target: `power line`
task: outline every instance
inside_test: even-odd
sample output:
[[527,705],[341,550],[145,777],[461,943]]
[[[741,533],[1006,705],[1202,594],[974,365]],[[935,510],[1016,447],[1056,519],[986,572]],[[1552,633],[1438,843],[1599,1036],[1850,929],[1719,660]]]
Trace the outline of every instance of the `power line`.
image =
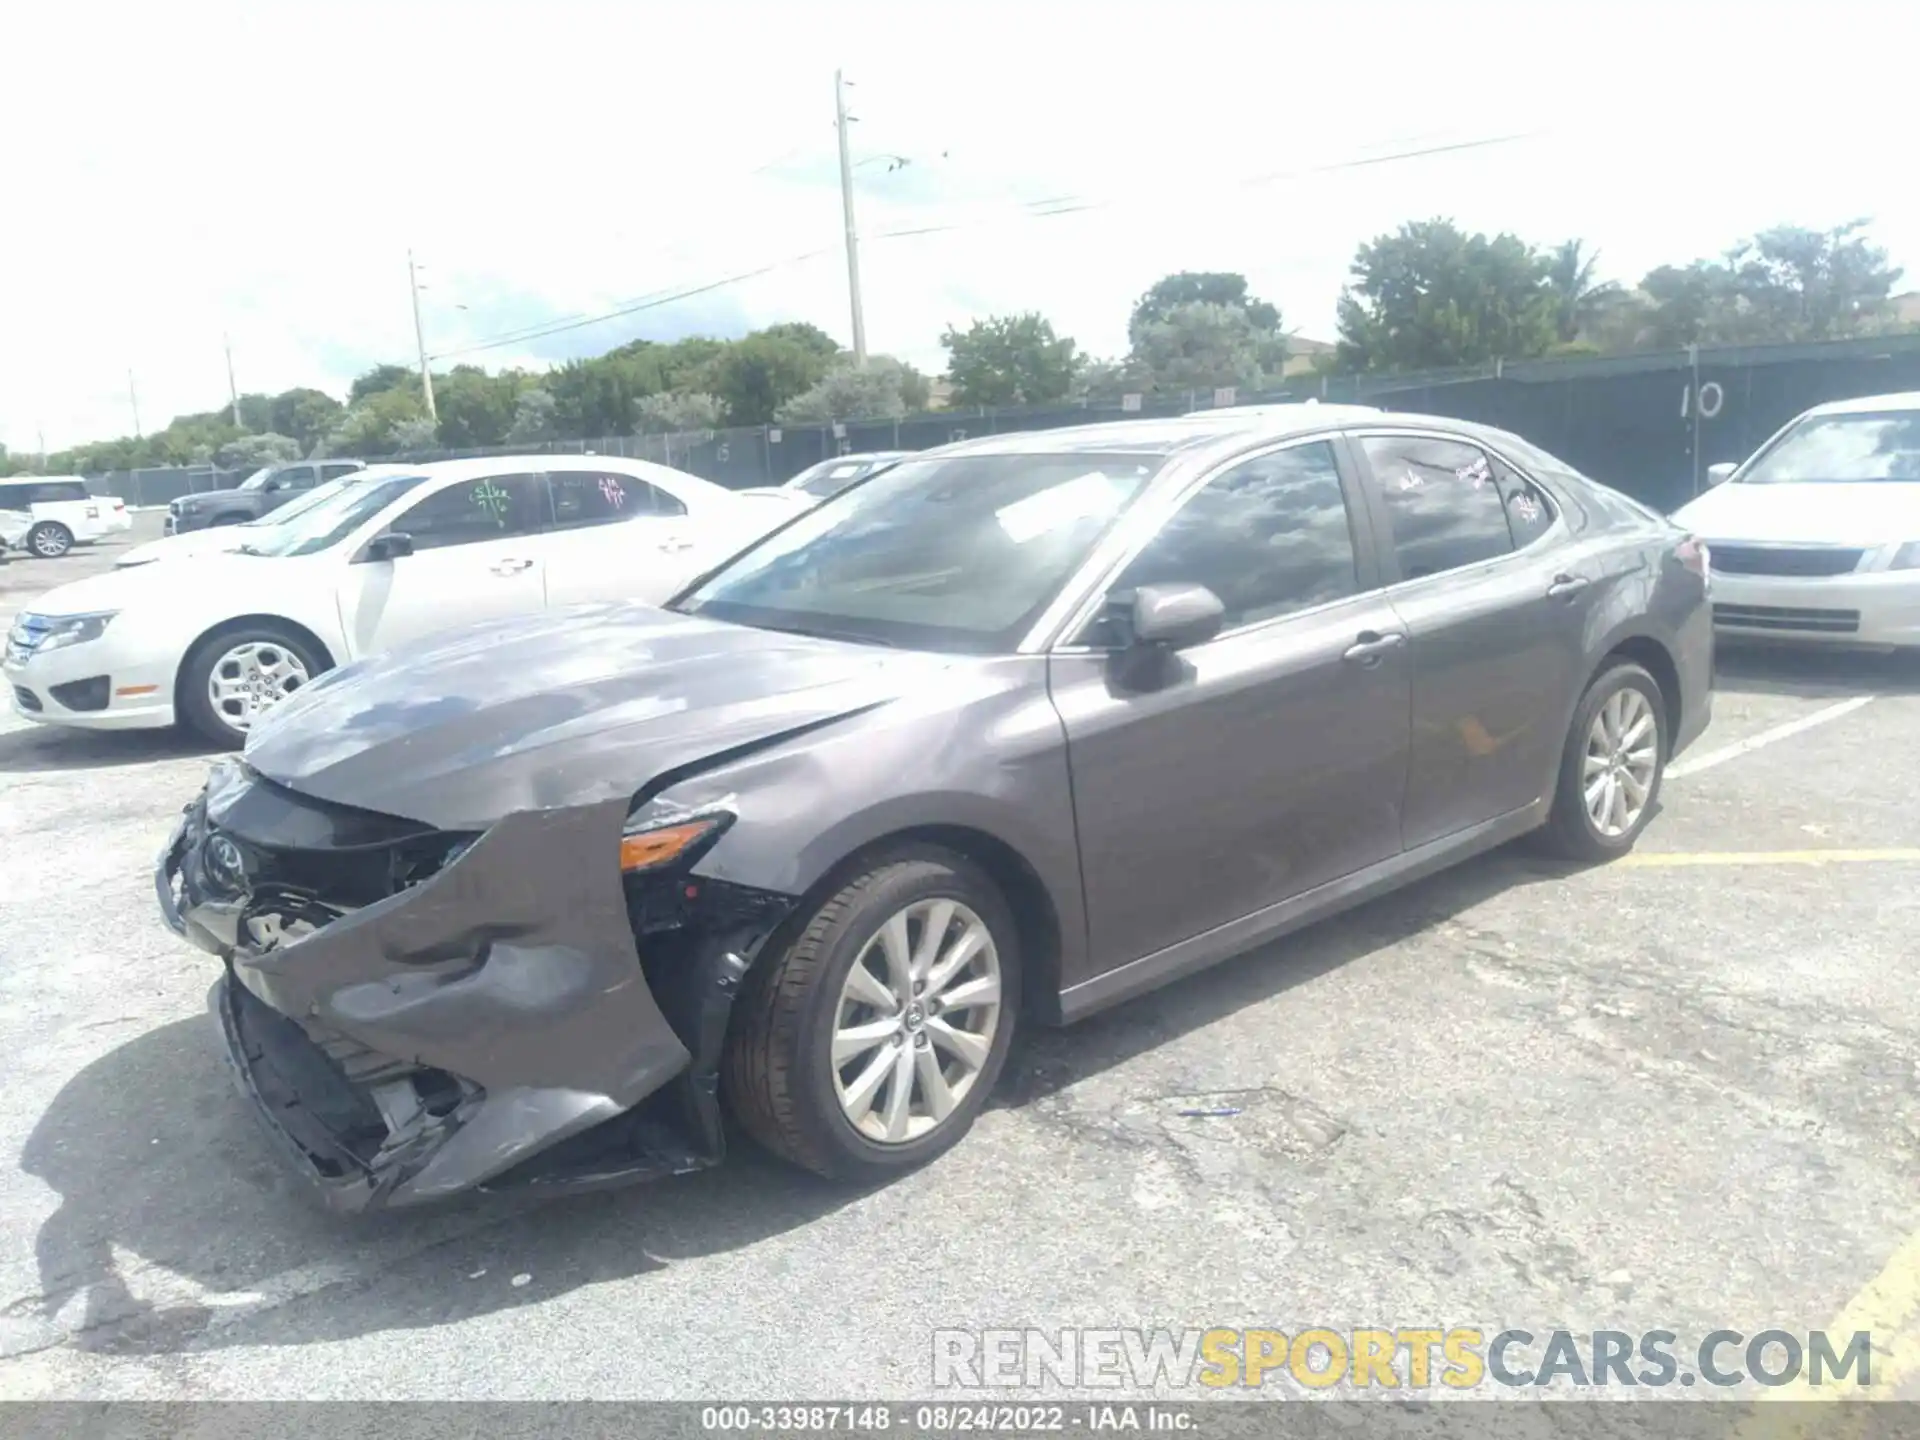
[[[841,248],[830,244],[683,290],[655,291],[602,312],[534,325],[435,354],[432,359],[447,359],[531,341],[644,312],[801,264]],[[1025,203],[1017,210],[1002,215],[881,231],[864,237],[869,243],[969,230],[1014,221],[1030,221],[1109,208],[1125,203],[1162,203],[1163,193],[1134,197],[1087,198],[1074,195],[1053,196]],[[1231,182],[1227,188],[1241,189],[1280,181],[1503,145],[1537,137],[1547,132],[1538,129],[1434,144],[1254,176]]]

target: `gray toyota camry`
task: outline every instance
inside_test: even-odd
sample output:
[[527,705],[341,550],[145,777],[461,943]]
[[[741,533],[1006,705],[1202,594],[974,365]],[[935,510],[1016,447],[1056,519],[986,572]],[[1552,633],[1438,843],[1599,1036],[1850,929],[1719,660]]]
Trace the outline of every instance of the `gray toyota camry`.
[[1708,724],[1711,659],[1707,552],[1686,532],[1512,434],[1455,421],[1310,405],[992,437],[907,459],[791,521],[665,605],[576,608],[463,631],[324,675],[275,711],[187,808],[155,877],[166,922],[223,962],[213,1001],[237,1079],[294,1162],[338,1209],[415,1205],[477,1189],[584,1187],[686,1171],[720,1159],[727,1119],[791,1162],[836,1178],[871,1179],[923,1162],[960,1139],[986,1101],[1019,1026],[1073,1021],[1528,831],[1568,858],[1599,862],[1628,850],[1657,808],[1664,764]]

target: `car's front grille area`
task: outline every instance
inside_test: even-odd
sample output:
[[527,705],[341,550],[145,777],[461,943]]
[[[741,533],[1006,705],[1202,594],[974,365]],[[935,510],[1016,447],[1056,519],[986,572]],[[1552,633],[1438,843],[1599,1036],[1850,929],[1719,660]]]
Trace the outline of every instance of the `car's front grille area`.
[[[1760,631],[1841,634],[1856,634],[1861,626],[1859,610],[1726,604],[1717,603],[1712,606],[1712,620],[1719,626]],[[1715,563],[1718,564],[1718,552],[1714,551]]]
[[50,691],[53,699],[68,710],[82,713],[103,711],[109,702],[110,677],[102,675],[51,686]]
[[1865,552],[1861,549],[1816,545],[1788,545],[1774,546],[1708,543],[1713,569],[1725,574],[1789,577],[1829,577],[1856,571]]

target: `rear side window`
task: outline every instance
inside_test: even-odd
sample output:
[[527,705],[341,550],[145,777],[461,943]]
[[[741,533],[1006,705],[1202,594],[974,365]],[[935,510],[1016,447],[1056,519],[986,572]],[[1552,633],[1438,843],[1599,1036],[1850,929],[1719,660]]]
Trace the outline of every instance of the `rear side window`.
[[640,516],[685,514],[685,507],[676,497],[638,477],[612,472],[570,471],[549,473],[547,480],[552,499],[554,527],[564,529],[612,523]]
[[1541,489],[1502,461],[1492,460],[1493,474],[1505,509],[1508,526],[1514,549],[1523,549],[1543,536],[1555,522],[1556,514],[1552,502]]
[[332,480],[355,472],[363,467],[353,463],[345,464],[327,464],[322,466],[320,472],[322,480]]
[[21,507],[35,503],[74,501],[84,501],[91,498],[83,481],[66,481],[46,482],[42,481],[0,486],[0,504]]
[[1490,560],[1512,552],[1516,541],[1491,458],[1475,444],[1429,437],[1367,436],[1360,441],[1385,501],[1401,578],[1414,579]]

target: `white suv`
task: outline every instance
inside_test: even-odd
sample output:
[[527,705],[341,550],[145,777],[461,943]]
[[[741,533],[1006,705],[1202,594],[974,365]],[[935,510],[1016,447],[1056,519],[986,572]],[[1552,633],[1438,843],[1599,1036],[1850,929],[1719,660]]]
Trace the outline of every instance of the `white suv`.
[[10,543],[38,558],[57,558],[66,554],[74,545],[90,543],[130,529],[132,521],[123,501],[117,497],[91,495],[82,476],[40,476],[0,479],[0,544]]

